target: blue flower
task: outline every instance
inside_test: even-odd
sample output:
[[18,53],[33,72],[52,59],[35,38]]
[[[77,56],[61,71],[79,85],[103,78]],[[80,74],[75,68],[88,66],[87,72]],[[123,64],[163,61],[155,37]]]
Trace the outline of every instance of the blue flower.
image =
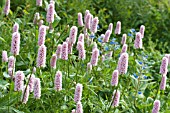
[[128,33],[128,36],[132,37],[133,35],[130,33]]
[[131,32],[136,32],[134,28],[133,29],[132,27]]
[[146,79],[147,79],[147,76],[144,75],[143,78]]
[[113,49],[116,50],[120,48],[120,45],[118,45]]
[[107,45],[105,48],[105,51],[108,51],[109,49],[109,47]]
[[141,66],[143,63],[144,62],[138,61],[138,62]]
[[99,40],[97,41],[102,43],[102,40],[100,36],[98,39]]
[[99,50],[99,54],[102,54],[102,51]]
[[135,72],[133,75],[137,80],[138,77]]
[[100,29],[100,27],[101,26],[97,25],[97,29]]
[[95,35],[91,34],[89,37],[93,39],[95,38]]
[[140,91],[138,91],[138,94],[142,94],[142,92]]

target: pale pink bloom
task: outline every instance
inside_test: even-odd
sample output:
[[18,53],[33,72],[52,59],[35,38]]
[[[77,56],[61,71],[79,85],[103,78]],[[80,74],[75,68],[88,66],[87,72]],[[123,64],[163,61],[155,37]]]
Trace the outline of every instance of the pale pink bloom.
[[113,51],[109,51],[105,56],[108,58],[111,58],[113,53]]
[[34,16],[33,24],[34,22],[35,26],[38,22],[40,18],[39,13],[37,11]]
[[38,24],[39,26],[39,28],[43,25],[44,21],[42,20],[40,20]]
[[15,77],[15,85],[14,90],[17,91],[21,91],[23,88],[24,82],[24,78],[25,76],[23,72],[21,71],[17,71]]
[[90,30],[91,32],[96,33],[97,31],[97,26],[99,22],[98,17],[95,17],[92,22]]
[[77,102],[76,109],[76,113],[83,113],[83,108],[81,102],[79,102],[81,101]]
[[68,60],[68,46],[67,42],[64,42],[62,46],[61,59],[66,60]]
[[6,0],[6,3],[4,9],[4,14],[7,16],[9,14],[10,8],[10,0]]
[[162,79],[160,85],[160,90],[165,90],[166,86],[166,79],[167,79],[166,75],[162,75]]
[[83,25],[82,13],[78,13],[78,22],[79,26],[83,26],[84,24]]
[[85,23],[85,27],[88,29],[90,29],[90,26],[92,15],[89,13],[88,12]]
[[87,65],[87,71],[91,72],[92,68],[92,66],[90,62],[88,62]]
[[39,78],[35,78],[34,81],[34,98],[39,99],[40,99],[41,95],[41,88],[40,79]]
[[[119,104],[120,96],[120,92],[121,91],[118,90],[114,91],[112,99],[114,99],[113,102],[112,106],[115,107],[117,107]],[[116,94],[115,95],[115,93],[116,93]]]
[[8,60],[7,51],[2,51],[2,62],[8,62]]
[[126,44],[124,44],[121,51],[120,56],[122,53],[126,53],[127,51],[128,45]]
[[121,32],[121,23],[122,22],[118,21],[116,26],[115,33],[116,34],[120,34]]
[[104,43],[108,42],[111,34],[111,31],[109,30],[107,30],[105,34],[105,38],[104,36],[103,41]]
[[41,25],[39,29],[38,42],[38,44],[39,46],[44,45],[45,41],[46,33],[46,26],[42,25]]
[[78,83],[77,83],[75,91],[74,100],[76,103],[80,101],[81,101],[82,95],[82,91],[83,87],[82,84]]
[[56,75],[55,75],[54,88],[57,92],[58,91],[62,90],[62,72],[61,71],[57,71]]
[[92,54],[91,61],[90,61],[92,65],[93,66],[97,66],[98,61],[99,51],[96,47],[92,52]]
[[112,73],[111,85],[113,86],[117,86],[118,84],[118,74],[119,74],[118,70],[114,70],[113,75]]
[[87,14],[91,13],[89,12],[91,11],[87,10],[86,9],[84,17],[84,21],[86,24],[86,20]]
[[14,68],[15,63],[15,59],[14,56],[10,56],[8,60],[8,70],[10,68]]
[[110,23],[108,29],[109,30],[111,31],[112,34],[113,27],[113,23]]
[[57,58],[56,54],[53,54],[51,58],[50,63],[51,68],[55,68],[54,69],[56,68],[56,64]]
[[46,59],[46,46],[45,45],[41,45],[38,50],[37,63],[37,67],[45,67]]
[[145,27],[146,26],[142,25],[140,27],[141,38],[144,38],[144,35]]
[[57,57],[57,59],[61,58],[62,49],[62,45],[60,43],[57,47],[56,53]]
[[67,42],[68,46],[68,54],[71,54],[72,52],[73,44],[69,41]]
[[42,0],[36,0],[36,5],[38,6],[42,6]]
[[164,58],[163,56],[162,61],[160,68],[160,72],[162,75],[166,75],[168,70],[167,67],[168,69],[168,60],[165,56]]
[[70,30],[69,39],[69,41],[73,44],[75,44],[77,36],[78,28],[76,26],[72,26]]
[[77,45],[78,45],[79,56],[79,60],[80,59],[84,60],[86,56],[84,46],[85,45],[81,42],[79,40]]
[[97,48],[97,43],[95,42],[94,41],[92,51]]
[[127,35],[125,34],[123,34],[121,42],[122,45],[126,44]]
[[71,113],[76,113],[76,110],[74,108]]
[[84,45],[84,34],[81,33],[78,38],[78,41],[82,42]]
[[126,53],[122,53],[119,59],[118,63],[118,67],[117,68],[119,72],[119,74],[126,74],[127,73],[128,63],[128,54]]
[[19,30],[19,24],[17,23],[15,23],[13,27],[13,33],[16,32],[20,31]]
[[22,98],[21,99],[22,103],[26,104],[28,100],[29,96],[29,92],[30,94],[29,90],[29,86],[26,87],[25,85],[24,88],[22,90]]
[[168,64],[170,64],[170,54],[165,54],[165,56],[168,60]]
[[11,53],[13,53],[13,55],[19,55],[20,47],[20,34],[18,32],[14,32],[12,35],[11,49]]
[[136,39],[135,37],[134,45],[135,49],[140,48],[141,49],[143,44],[142,43],[141,33],[139,32],[137,33],[136,34]]
[[93,15],[91,13],[90,25],[89,31],[90,30],[91,30],[92,25],[93,21]]
[[13,68],[8,68],[8,73],[11,78],[13,77]]
[[48,6],[48,8],[46,16],[46,21],[50,23],[53,23],[54,21],[54,12],[55,14],[54,4],[52,3],[51,2]]
[[160,107],[160,101],[159,100],[155,100],[154,103],[153,110],[152,108],[152,113],[159,113]]
[[30,77],[28,85],[29,85],[29,91],[32,92],[33,92],[34,86],[34,82],[35,76],[36,75],[32,74],[27,77],[29,78]]

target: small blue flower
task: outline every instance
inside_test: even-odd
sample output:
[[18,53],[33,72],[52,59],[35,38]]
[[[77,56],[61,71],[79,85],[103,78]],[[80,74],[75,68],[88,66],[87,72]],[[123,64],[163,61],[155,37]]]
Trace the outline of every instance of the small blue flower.
[[118,45],[113,49],[116,50],[120,48],[120,45]]
[[133,32],[135,32],[137,31],[133,28],[132,27],[131,32],[135,33]]
[[138,94],[142,94],[142,92],[140,91],[138,91]]
[[96,38],[95,37],[95,35],[91,34],[89,37],[92,39]]
[[133,35],[130,33],[128,33],[128,36],[132,37]]
[[138,62],[141,66],[143,63],[144,62],[138,61]]
[[138,77],[135,72],[133,75],[137,80]]
[[99,42],[103,43],[102,42],[102,40],[99,36],[98,41]]
[[116,39],[117,38],[113,38],[112,41],[115,41]]
[[102,54],[102,51],[99,50],[99,54]]
[[147,76],[144,75],[143,78],[146,79],[147,79]]
[[100,29],[100,27],[101,26],[97,25],[97,29]]
[[105,51],[108,51],[109,49],[109,47],[107,45],[105,48]]

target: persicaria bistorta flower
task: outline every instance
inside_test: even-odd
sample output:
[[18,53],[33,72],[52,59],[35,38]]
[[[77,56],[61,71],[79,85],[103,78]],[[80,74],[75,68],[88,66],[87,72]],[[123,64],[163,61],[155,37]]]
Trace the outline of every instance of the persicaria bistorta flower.
[[28,100],[29,96],[29,86],[26,87],[25,85],[22,91],[22,98],[21,99],[22,103],[26,104]]
[[51,68],[54,68],[55,70],[56,66],[56,62],[57,58],[56,54],[53,54],[51,60],[50,59],[50,64]]
[[62,46],[61,59],[66,60],[68,59],[68,46],[67,42],[64,42]]
[[92,66],[90,62],[88,62],[87,65],[87,71],[91,72],[92,68]]
[[97,66],[98,61],[99,51],[96,47],[92,52],[92,54],[91,61],[90,61],[92,65],[93,66]]
[[58,91],[62,90],[62,75],[61,71],[57,71],[56,75],[55,76],[54,87],[56,91]]
[[165,54],[165,56],[168,60],[168,64],[170,64],[170,54]]
[[8,65],[8,70],[10,68],[14,68],[15,60],[14,56],[10,56],[9,58]]
[[109,30],[111,31],[112,34],[113,27],[113,23],[110,23],[108,29]]
[[111,31],[109,30],[107,30],[105,34],[105,37],[103,38],[103,42],[106,42],[104,43],[108,42],[111,34]]
[[139,32],[137,33],[136,34],[135,41],[134,42],[134,46],[136,49],[140,48],[141,49],[143,44],[142,43],[141,33]]
[[37,64],[37,67],[45,67],[46,59],[46,46],[45,45],[41,45],[38,50]]
[[2,62],[8,62],[8,60],[7,51],[2,51]]
[[6,3],[4,9],[4,14],[7,16],[9,14],[10,8],[10,0],[6,0]]
[[44,45],[45,41],[46,31],[46,26],[42,25],[41,25],[39,29],[38,42],[38,44],[39,46]]
[[76,109],[76,113],[83,113],[83,108],[81,102],[79,102],[81,101],[77,102]]
[[42,6],[42,0],[36,0],[36,5],[38,6]]
[[62,45],[60,43],[57,47],[56,53],[57,57],[57,59],[61,58],[62,49]]
[[165,90],[166,86],[166,79],[167,79],[166,75],[162,75],[162,79],[160,85],[160,90]]
[[160,107],[160,101],[159,100],[155,100],[154,103],[153,110],[152,108],[152,113],[159,113]]
[[81,33],[78,38],[78,41],[82,42],[84,45],[84,34]]
[[71,54],[72,52],[73,44],[69,41],[67,42],[68,46],[68,54]]
[[142,25],[140,27],[141,38],[144,38],[144,35],[145,27],[146,26]]
[[115,33],[116,34],[120,34],[121,32],[121,23],[122,22],[118,21],[116,26]]
[[96,33],[97,31],[97,26],[99,22],[98,17],[95,17],[92,22],[90,30],[91,32]]
[[160,72],[162,75],[166,75],[168,70],[167,67],[168,69],[168,60],[165,56],[164,58],[163,56],[162,61],[160,68]]
[[97,48],[97,43],[95,42],[94,41],[92,51]]
[[11,49],[11,53],[13,53],[13,55],[19,55],[20,45],[20,34],[18,32],[14,32],[12,35]]
[[113,86],[117,86],[118,84],[118,74],[119,74],[118,70],[114,70],[113,75],[112,73],[111,85]]
[[17,23],[15,23],[13,27],[13,33],[16,32],[18,32],[19,28],[19,24]]
[[120,96],[120,92],[121,91],[118,90],[114,91],[112,99],[113,99],[113,104],[112,105],[113,107],[117,107],[119,104]]
[[82,94],[82,90],[83,88],[82,84],[78,83],[77,83],[75,91],[74,100],[76,103],[80,101],[81,101]]
[[121,51],[121,54],[127,52],[128,45],[126,44],[124,44]]
[[77,34],[78,30],[76,26],[72,26],[70,30],[69,39],[69,41],[73,44],[75,44],[77,36]]
[[128,54],[126,53],[122,53],[119,59],[118,63],[118,67],[117,68],[119,72],[119,74],[126,74],[127,73],[128,63]]
[[23,72],[21,71],[17,71],[15,77],[15,85],[14,90],[17,91],[21,91],[23,88],[24,82],[24,78],[25,76]]
[[122,46],[123,45],[126,43],[127,35],[125,34],[123,34],[121,42]]
[[47,22],[52,23],[54,22],[54,12],[55,14],[54,4],[52,3],[51,2],[48,6],[48,8],[46,18]]
[[34,82],[35,76],[36,75],[32,74],[28,76],[29,78],[29,84],[28,82],[29,87],[29,91],[32,92],[33,92],[34,86]]
[[13,68],[8,68],[8,73],[11,78],[13,78]]
[[37,11],[34,16],[34,18],[33,22],[35,25],[39,23],[38,22],[40,18],[39,13]]
[[84,24],[83,25],[82,13],[78,13],[78,22],[79,26],[83,26]]
[[87,10],[85,12],[84,18],[84,22],[86,22],[86,18],[88,13],[91,13],[89,12],[91,11]]
[[82,42],[78,41],[77,46],[79,48],[77,48],[79,52],[79,59],[80,59],[84,60],[86,56],[85,53],[84,44]]
[[91,24],[90,26],[92,16],[89,12],[86,17],[85,26],[87,29],[91,29],[90,28]]
[[39,99],[40,99],[41,95],[41,90],[40,79],[39,78],[35,78],[34,81],[34,98]]

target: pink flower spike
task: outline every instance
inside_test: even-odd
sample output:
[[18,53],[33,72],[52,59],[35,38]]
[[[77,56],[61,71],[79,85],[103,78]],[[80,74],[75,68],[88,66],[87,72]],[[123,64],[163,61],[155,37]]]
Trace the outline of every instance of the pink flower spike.
[[165,54],[165,56],[168,60],[168,64],[170,64],[170,54]]
[[13,27],[13,33],[16,32],[20,31],[19,30],[19,24],[17,23],[15,23]]
[[82,91],[83,87],[82,84],[78,83],[77,83],[75,91],[74,100],[76,103],[80,101],[81,101],[82,95]]
[[77,34],[78,30],[76,26],[72,26],[70,30],[69,39],[69,41],[73,44],[75,44],[77,36]]
[[167,79],[166,75],[162,75],[162,79],[160,85],[160,90],[165,90],[166,86],[166,79]]
[[127,51],[128,45],[126,44],[124,44],[121,51],[120,56],[122,53],[126,53]]
[[78,22],[79,26],[83,27],[81,26],[85,25],[83,24],[82,13],[78,13]]
[[23,72],[21,71],[17,71],[15,77],[15,85],[14,90],[17,91],[21,91],[23,88],[24,82],[24,78],[25,76]]
[[97,49],[97,43],[95,41],[93,45],[92,52],[96,47]]
[[136,32],[136,37],[134,43],[134,45],[135,49],[136,49],[140,48],[141,49],[143,44],[142,43],[141,33],[139,31],[137,34]]
[[46,46],[45,45],[41,45],[38,50],[37,64],[37,67],[45,67],[46,59]]
[[108,29],[109,30],[111,31],[112,34],[113,27],[113,23],[110,23]]
[[54,12],[55,14],[54,4],[52,3],[51,2],[48,6],[48,8],[46,16],[46,21],[50,23],[53,23],[54,21]]
[[35,78],[34,81],[34,98],[36,99],[40,99],[41,95],[41,88],[40,79],[39,78]]
[[111,31],[109,30],[107,30],[105,34],[105,38],[104,36],[103,41],[104,43],[108,42],[111,34]]
[[57,71],[56,75],[55,75],[54,88],[57,92],[58,91],[62,90],[62,72],[61,71]]
[[81,101],[77,102],[76,109],[76,113],[83,113],[83,108],[81,102],[79,102]]
[[86,54],[85,53],[84,44],[82,42],[78,41],[78,45],[77,43],[78,47],[79,55],[79,59],[85,60]]
[[57,47],[56,53],[57,57],[57,59],[61,58],[62,49],[62,45],[60,43]]
[[117,86],[118,84],[118,73],[119,75],[118,70],[114,70],[113,74],[112,75],[111,85],[113,86]]
[[[30,92],[33,92],[33,89],[34,89],[34,79],[35,79],[35,75],[34,74],[28,76],[28,79],[30,77],[30,79],[28,85],[29,85],[29,90]],[[30,76],[31,76],[31,77]]]
[[91,32],[96,33],[97,31],[97,26],[99,22],[98,17],[95,17],[92,22],[90,30]]
[[13,68],[8,68],[8,73],[11,78],[13,78]]
[[38,22],[40,18],[39,13],[37,11],[34,16],[33,24],[34,22],[35,26]]
[[84,45],[84,34],[81,33],[78,38],[78,41],[82,42]]
[[14,56],[10,56],[9,58],[8,65],[8,70],[10,68],[14,68],[15,63],[15,59]]
[[[27,89],[26,89],[26,86],[24,86],[24,88],[22,89],[22,98],[21,98],[22,103],[26,104],[28,100],[29,97],[29,94],[30,92],[29,92],[29,86],[27,86]],[[26,89],[26,90],[25,89]]]
[[91,72],[92,68],[92,66],[90,62],[88,62],[87,65],[87,71]]
[[[114,91],[112,99],[114,99],[113,102],[112,106],[115,107],[117,107],[119,105],[120,95],[120,91],[118,90],[116,91]],[[116,93],[116,94],[115,95],[115,93]],[[115,97],[114,98],[114,96],[115,96]]]
[[116,34],[120,34],[121,32],[121,23],[122,22],[118,21],[116,26],[115,33]]
[[90,26],[92,15],[89,13],[88,12],[85,23],[85,27],[88,29],[90,29]]
[[128,54],[126,53],[122,53],[119,59],[118,64],[118,68],[117,68],[119,72],[119,74],[126,74],[127,73],[128,63]]
[[36,0],[36,6],[40,6],[41,8],[42,4],[42,0]]
[[8,60],[7,51],[2,51],[2,62],[8,62]]
[[68,46],[68,54],[72,54],[72,52],[73,44],[69,41],[67,42]]
[[97,48],[95,48],[92,53],[91,61],[90,61],[92,66],[97,66],[98,61],[99,51]]
[[6,0],[6,3],[4,9],[4,14],[7,16],[9,14],[10,8],[10,0]]
[[88,10],[85,11],[84,20],[85,24],[86,23],[86,19],[87,15],[91,12]]
[[142,25],[140,27],[141,38],[144,38],[144,35],[145,27],[146,26]]
[[51,68],[55,69],[56,68],[56,64],[57,58],[56,54],[53,54],[51,60],[50,59],[50,64]]
[[42,25],[41,25],[39,29],[38,42],[38,44],[39,46],[44,45],[45,41],[46,33],[46,26]]
[[162,61],[160,68],[160,72],[162,75],[166,75],[168,70],[167,67],[168,69],[168,60],[165,56],[164,58],[163,56]]
[[154,103],[153,110],[152,108],[152,113],[159,113],[160,107],[160,101],[159,100],[155,100]]
[[64,42],[62,46],[62,48],[61,59],[66,60],[68,60],[68,46],[67,42]]
[[11,53],[13,53],[13,55],[19,55],[20,47],[20,34],[18,32],[14,32],[12,35],[11,49]]
[[123,34],[121,43],[122,45],[126,44],[127,35],[125,34]]

